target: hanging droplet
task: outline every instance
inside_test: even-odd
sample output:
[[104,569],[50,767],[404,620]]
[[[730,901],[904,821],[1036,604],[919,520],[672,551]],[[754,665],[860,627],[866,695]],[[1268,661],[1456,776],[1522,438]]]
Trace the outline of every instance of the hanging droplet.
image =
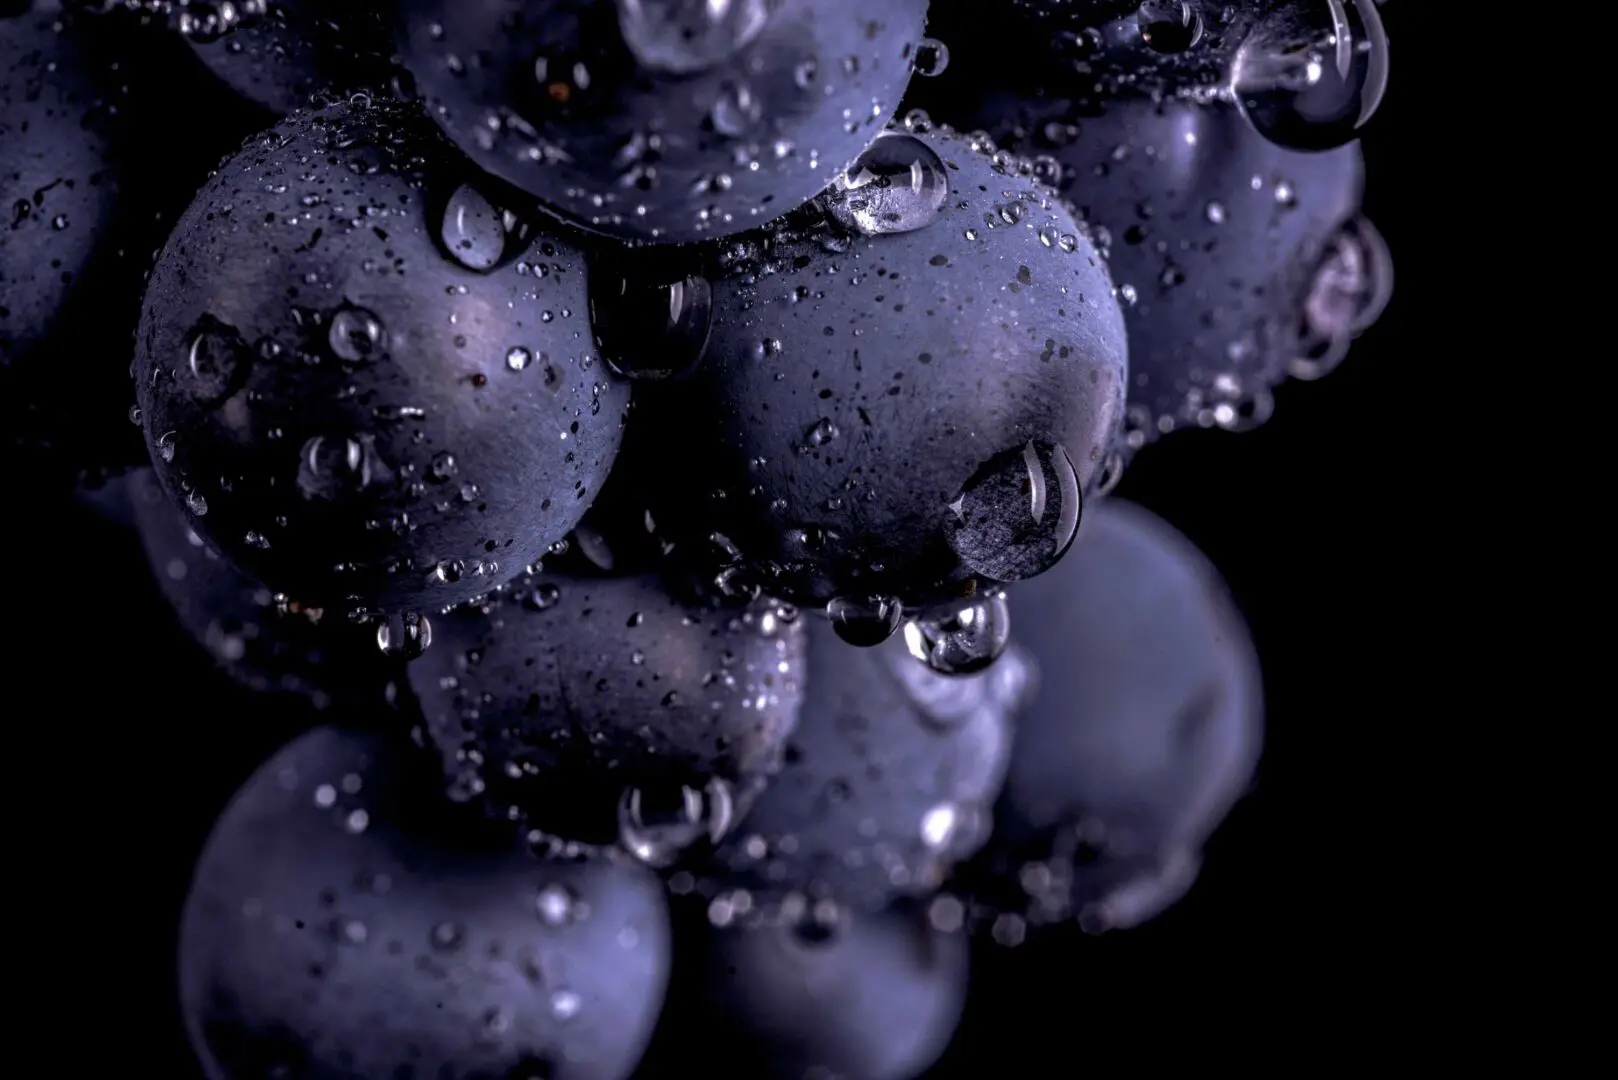
[[1140,6],[1136,17],[1142,41],[1155,51],[1167,54],[1176,54],[1188,51],[1200,41],[1204,31],[1203,20],[1193,0],[1146,0]]
[[743,49],[758,37],[770,18],[766,0],[617,0],[620,30],[626,45],[639,63],[652,70],[677,75],[696,73],[717,66]]
[[603,265],[592,269],[590,299],[592,327],[604,360],[613,371],[626,378],[647,381],[665,381],[689,375],[700,365],[712,325],[712,289],[707,279],[693,274],[664,279],[619,267]]
[[336,437],[316,436],[307,440],[301,448],[296,482],[301,496],[310,499],[337,501],[357,494],[374,482],[390,478],[392,474],[375,450],[374,436],[362,435],[357,437]]
[[502,261],[508,242],[508,232],[503,214],[476,188],[470,185],[461,185],[451,196],[445,206],[441,227],[441,238],[445,249],[456,262],[469,269],[482,273],[492,270]]
[[912,63],[914,74],[923,77],[935,77],[942,74],[947,69],[950,59],[949,49],[943,42],[933,38],[924,38],[915,47]]
[[903,233],[921,229],[936,220],[949,194],[948,174],[939,156],[921,140],[907,133],[890,132],[882,134],[846,171],[837,177],[826,197],[827,207],[832,216],[846,227],[868,236]]
[[729,832],[735,818],[734,795],[729,781],[715,777],[701,789],[683,785],[676,791],[661,793],[636,788],[626,789],[620,801],[618,818],[620,844],[639,861],[654,868],[668,867],[685,851],[703,839],[716,844]]
[[386,617],[377,624],[376,639],[378,647],[385,655],[410,660],[418,659],[432,643],[432,628],[429,619],[423,615],[409,612]]
[[858,647],[874,647],[883,643],[896,631],[903,617],[902,604],[895,598],[873,597],[860,598],[838,597],[829,602],[826,612],[838,637],[846,643]]
[[1081,512],[1081,495],[1076,472],[1063,446],[1031,442],[1000,454],[980,468],[958,496],[945,510],[943,528],[948,543],[968,569],[993,582],[1014,582],[1033,577],[1054,566],[1073,543]]
[[1004,653],[1010,638],[1010,606],[1003,591],[995,590],[968,603],[927,613],[906,623],[903,635],[909,652],[933,671],[943,675],[968,675],[984,670]]
[[1374,0],[1321,0],[1312,5],[1282,5],[1256,27],[1238,51],[1233,64],[1232,91],[1246,118],[1262,136],[1280,147],[1305,152],[1328,150],[1351,142],[1380,106],[1387,86],[1389,65],[1387,36]]

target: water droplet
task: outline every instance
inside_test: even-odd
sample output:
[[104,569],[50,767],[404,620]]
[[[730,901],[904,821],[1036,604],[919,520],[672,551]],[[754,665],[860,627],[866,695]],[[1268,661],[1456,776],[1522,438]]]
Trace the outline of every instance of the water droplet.
[[656,868],[668,867],[685,851],[704,838],[717,844],[729,830],[735,817],[734,796],[729,782],[716,776],[702,790],[687,785],[667,794],[632,788],[624,792],[619,805],[619,839],[622,846],[644,864]]
[[582,1004],[582,998],[576,993],[566,989],[554,991],[551,997],[551,1014],[558,1022],[565,1022],[572,1019],[579,1011]]
[[931,77],[941,75],[948,67],[950,56],[949,48],[941,41],[931,38],[923,38],[916,46],[913,57],[913,69],[916,76]]
[[209,508],[206,498],[199,492],[193,490],[185,493],[184,500],[187,509],[194,515],[200,517],[208,514]]
[[536,586],[525,595],[523,602],[525,607],[531,611],[542,611],[553,607],[560,601],[561,595],[559,587],[553,583],[545,582]]
[[754,41],[766,26],[769,17],[767,0],[617,0],[620,30],[627,46],[640,64],[652,70],[676,75],[697,73],[720,64]]
[[445,206],[441,229],[441,237],[446,251],[462,266],[478,272],[487,272],[499,265],[506,251],[508,236],[504,215],[476,188],[470,185],[462,185],[451,196]]
[[872,597],[866,598],[838,597],[829,602],[826,610],[837,636],[846,643],[858,647],[872,647],[882,644],[897,630],[903,615],[902,604],[895,598]]
[[906,623],[903,635],[910,654],[941,675],[968,675],[984,670],[1004,653],[1010,639],[1010,609],[1004,592],[996,590],[959,606],[929,612]]
[[300,451],[297,485],[304,498],[336,501],[355,495],[372,483],[387,478],[391,473],[375,451],[373,436],[363,435],[351,438],[318,436],[307,439]]
[[1353,338],[1376,322],[1390,300],[1393,286],[1393,267],[1391,255],[1381,235],[1369,221],[1361,217],[1349,220],[1325,247],[1304,300],[1301,338],[1298,355],[1290,362],[1288,370],[1293,377],[1308,380],[1325,376],[1343,359]]
[[664,381],[688,375],[700,365],[712,325],[712,290],[707,278],[695,275],[665,279],[602,265],[593,275],[590,297],[592,326],[601,355],[612,371],[626,378],[648,381]]
[[376,640],[379,648],[385,655],[411,660],[419,658],[432,643],[432,628],[428,617],[415,613],[404,613],[383,618],[377,625]]
[[345,307],[338,310],[332,317],[328,333],[328,343],[333,354],[343,360],[356,363],[363,362],[371,359],[382,351],[384,332],[383,325],[373,313],[359,307]]
[[1014,582],[1033,577],[1055,565],[1071,545],[1076,534],[1081,510],[1081,496],[1076,473],[1068,455],[1062,446],[1029,441],[1025,446],[1004,452],[982,466],[944,513],[944,531],[948,542],[967,568],[991,581]]
[[577,898],[566,886],[558,883],[552,883],[541,888],[536,898],[536,911],[542,921],[551,926],[562,926],[576,915]]
[[210,401],[225,397],[239,387],[251,363],[251,353],[238,331],[211,316],[204,316],[190,332],[187,348],[187,366],[193,390],[199,398]]
[[521,346],[516,346],[507,351],[506,358],[506,364],[509,370],[516,372],[524,371],[533,362],[533,353],[528,349]]
[[1249,122],[1263,137],[1283,148],[1306,152],[1329,150],[1352,141],[1379,108],[1387,86],[1389,66],[1388,41],[1374,0],[1322,0],[1311,5],[1281,5],[1255,28],[1237,52],[1232,68],[1232,92]]
[[1155,51],[1170,54],[1183,53],[1194,47],[1201,39],[1204,28],[1202,19],[1195,3],[1190,0],[1144,0],[1136,15],[1142,41]]
[[939,156],[921,140],[907,133],[891,132],[882,134],[848,169],[837,177],[826,197],[828,210],[843,225],[866,236],[901,233],[921,229],[936,220],[949,194],[949,177]]

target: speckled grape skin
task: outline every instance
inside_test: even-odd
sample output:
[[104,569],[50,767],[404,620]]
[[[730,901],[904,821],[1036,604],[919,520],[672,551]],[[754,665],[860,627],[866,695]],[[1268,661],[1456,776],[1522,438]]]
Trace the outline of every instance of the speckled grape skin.
[[[454,189],[477,180],[415,107],[363,100],[288,119],[223,165],[182,218],[153,273],[137,341],[136,378],[145,434],[159,478],[211,543],[264,583],[303,602],[350,608],[429,611],[479,595],[531,564],[575,524],[604,480],[618,448],[629,392],[591,354],[582,258],[561,238],[545,238],[483,275],[451,259],[440,245],[443,208]],[[198,384],[187,361],[196,328],[223,324],[236,332],[229,375]],[[382,327],[370,356],[357,363],[336,356],[328,324],[344,308],[368,311]],[[507,354],[520,346],[534,359],[513,371]]]
[[[941,132],[922,138],[944,161],[951,189],[935,221],[913,232],[851,236],[830,223],[751,238],[713,275],[714,324],[701,368],[655,404],[684,455],[670,465],[658,521],[686,521],[695,533],[721,530],[754,566],[766,590],[798,604],[823,604],[837,596],[896,596],[909,607],[967,595],[976,583],[943,540],[947,507],[984,463],[1032,441],[1064,447],[1085,490],[1098,484],[1122,418],[1128,363],[1123,320],[1105,264],[1055,197],[958,137]],[[817,446],[810,434],[828,420],[839,434]]]
[[[914,46],[923,37],[927,0],[777,0],[758,38],[702,71],[669,76],[646,68],[626,45],[613,0],[408,0],[399,7],[399,51],[433,113],[453,139],[483,167],[528,191],[579,225],[622,238],[670,243],[730,235],[762,224],[812,198],[877,135],[896,109],[911,77]],[[713,113],[742,88],[756,106],[757,118],[734,136],[716,130]],[[566,112],[534,77],[538,57],[556,57],[563,74],[553,81],[567,96]],[[574,61],[585,63],[589,86],[581,92],[566,73]],[[659,148],[647,148],[648,135],[662,140]]]

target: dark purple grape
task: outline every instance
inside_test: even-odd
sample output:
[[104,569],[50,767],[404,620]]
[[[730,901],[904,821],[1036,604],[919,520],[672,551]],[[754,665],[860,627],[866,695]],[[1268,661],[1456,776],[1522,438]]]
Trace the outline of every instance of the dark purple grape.
[[1203,845],[1253,778],[1262,740],[1263,695],[1258,661],[1244,622],[1218,574],[1188,540],[1161,520],[1134,505],[1108,499],[1093,509],[1069,558],[1037,586],[1013,589],[1017,646],[1031,657],[1038,675],[1035,693],[1017,717],[1017,736],[990,846],[966,880],[977,883],[990,907],[1037,925],[1076,917],[1090,931],[1133,926],[1156,915],[1180,898],[1196,877]]
[[732,234],[757,226],[808,201],[874,138],[897,106],[910,77],[927,10],[926,0],[733,0],[727,3],[670,3],[665,0],[401,0],[398,48],[432,112],[452,138],[487,170],[527,190],[564,216],[595,230],[629,239],[674,242]]
[[880,642],[899,622],[894,604],[913,610],[974,595],[981,581],[1022,581],[1052,566],[1072,541],[1084,495],[1099,483],[1123,413],[1127,366],[1123,322],[1105,266],[1083,231],[1045,189],[961,136],[894,131],[881,137],[807,213],[723,249],[710,269],[714,321],[702,363],[690,377],[645,400],[649,418],[682,453],[666,457],[657,520],[690,537],[722,536],[740,573],[768,593],[807,605],[834,604],[837,621],[871,626],[849,638]]
[[426,736],[442,756],[458,798],[481,798],[498,812],[572,841],[617,842],[649,863],[662,865],[705,837],[717,841],[747,809],[779,762],[802,702],[805,635],[796,613],[764,600],[742,611],[683,606],[655,576],[604,578],[545,573],[515,583],[509,596],[480,610],[438,620],[438,644],[410,673],[424,711]]
[[633,1071],[662,1007],[670,963],[668,915],[660,882],[639,867],[607,861],[545,863],[477,830],[432,797],[437,793],[407,745],[323,727],[295,740],[258,770],[221,815],[198,862],[180,929],[179,985],[188,1036],[208,1076],[221,1080],[453,1077],[468,1080],[621,1080]]
[[538,232],[502,208],[496,189],[470,172],[414,107],[361,99],[292,118],[227,161],[183,217],[154,271],[137,344],[136,377],[144,428],[158,477],[202,536],[256,579],[304,604],[348,611],[428,612],[474,597],[520,573],[577,524],[616,456],[629,394],[590,351],[582,260],[567,241]]
[[339,613],[313,609],[277,597],[271,590],[247,577],[205,544],[164,492],[150,469],[140,469],[113,483],[125,488],[152,573],[185,630],[227,674],[247,689],[262,693],[281,692],[308,700],[319,710],[336,704],[348,709],[381,706],[389,696],[398,673],[377,651],[374,633],[353,625]]
[[1011,745],[1011,712],[1022,690],[1025,668],[1011,656],[978,675],[950,677],[936,674],[915,660],[898,639],[874,649],[858,649],[840,640],[824,619],[809,624],[809,678],[799,725],[787,752],[787,764],[720,848],[702,886],[710,895],[733,898],[744,892],[757,905],[794,893],[838,906],[876,910],[900,895],[925,895],[937,889],[952,865],[976,851],[987,840],[990,811],[1001,784]]

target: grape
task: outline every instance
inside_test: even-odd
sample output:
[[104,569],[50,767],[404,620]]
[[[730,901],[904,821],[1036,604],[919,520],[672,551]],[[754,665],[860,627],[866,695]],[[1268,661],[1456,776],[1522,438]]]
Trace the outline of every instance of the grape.
[[691,1003],[689,1019],[676,1012],[695,1031],[710,1035],[703,1042],[725,1075],[794,1080],[807,1076],[859,1077],[863,1080],[907,1080],[924,1072],[941,1054],[959,1023],[965,1002],[969,957],[964,934],[936,930],[916,911],[895,911],[849,915],[825,933],[788,920],[724,929],[707,928],[690,948],[691,983],[675,1001]]
[[527,190],[560,213],[594,230],[629,239],[675,242],[729,235],[764,223],[815,196],[833,173],[861,152],[893,114],[908,81],[927,10],[926,0],[731,0],[727,3],[683,3],[672,0],[402,0],[399,17],[398,49],[435,116],[454,140],[486,169]]
[[266,1080],[271,1077],[482,1077],[516,1080],[628,1077],[643,1051],[663,1002],[669,967],[669,927],[661,886],[644,870],[610,862],[542,863],[486,834],[459,830],[451,808],[433,803],[408,748],[384,738],[320,728],[294,741],[258,770],[223,812],[198,862],[179,933],[180,991],[187,1032],[207,1073],[219,1080]]
[[[410,670],[411,680],[421,700],[428,738],[439,751],[461,797],[483,796],[501,811],[514,810],[536,827],[572,840],[597,843],[618,840],[659,864],[708,832],[717,837],[749,806],[763,780],[777,769],[801,703],[804,632],[795,614],[765,600],[747,610],[710,610],[683,606],[652,575],[602,579],[544,572],[515,584],[511,595],[488,608],[437,620],[440,644]],[[653,813],[669,804],[672,817]]]
[[787,764],[716,854],[706,888],[720,895],[739,889],[763,898],[796,893],[850,907],[876,910],[898,895],[924,895],[937,889],[952,864],[976,851],[987,838],[990,809],[1002,783],[1011,742],[1010,713],[1021,693],[1024,668],[1011,656],[978,675],[945,677],[920,666],[897,638],[876,649],[856,649],[842,642],[822,618],[809,626],[809,678],[798,728],[787,751]]
[[198,57],[220,80],[249,101],[278,116],[309,106],[314,93],[378,88],[387,81],[390,43],[377,0],[236,0],[232,3],[194,2],[179,4],[171,17]]
[[1019,622],[1015,638],[1037,664],[1038,688],[1017,719],[1017,736],[985,866],[999,903],[1038,924],[1074,917],[1091,931],[1137,925],[1178,900],[1196,876],[1203,844],[1250,782],[1260,752],[1263,705],[1259,662],[1242,618],[1217,573],[1187,539],[1143,508],[1108,499],[1089,517],[1071,556],[1038,586],[1011,591]]
[[379,654],[371,637],[336,614],[281,601],[268,589],[250,579],[204,544],[162,490],[151,469],[140,469],[122,479],[153,576],[188,634],[237,682],[255,692],[283,692],[307,699],[319,709],[340,702],[347,710],[383,704],[392,671]]
[[1020,581],[1052,566],[1073,539],[1084,493],[1100,482],[1122,415],[1127,372],[1123,323],[1106,268],[1082,231],[1047,191],[963,138],[939,131],[923,137],[896,130],[880,139],[807,214],[724,250],[711,270],[713,326],[701,364],[685,379],[647,394],[648,413],[685,452],[667,463],[657,520],[700,536],[718,530],[735,548],[737,562],[766,592],[806,606],[832,604],[872,631],[850,636],[877,642],[898,625],[897,612],[972,596],[979,580]]
[[136,376],[143,426],[157,474],[203,538],[258,580],[304,604],[348,611],[422,612],[469,599],[520,573],[577,523],[616,455],[629,390],[595,361],[587,334],[583,266],[568,242],[531,231],[500,209],[499,195],[470,174],[413,107],[360,99],[289,119],[225,164],[181,220],[153,273],[137,343]]

